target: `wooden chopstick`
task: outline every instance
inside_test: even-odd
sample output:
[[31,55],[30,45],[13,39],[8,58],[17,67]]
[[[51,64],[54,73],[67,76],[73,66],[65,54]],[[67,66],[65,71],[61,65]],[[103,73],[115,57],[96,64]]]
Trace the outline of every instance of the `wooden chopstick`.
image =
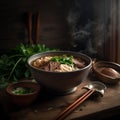
[[91,89],[88,91],[79,98],[69,106],[54,119],[56,120],[62,120],[66,117],[77,107],[91,95],[95,90],[93,89]]
[[29,12],[28,15],[28,42],[29,44],[33,43],[32,38],[32,12]]
[[35,35],[35,39],[34,43],[37,44],[39,40],[40,32],[40,13],[38,11],[36,19],[36,28]]

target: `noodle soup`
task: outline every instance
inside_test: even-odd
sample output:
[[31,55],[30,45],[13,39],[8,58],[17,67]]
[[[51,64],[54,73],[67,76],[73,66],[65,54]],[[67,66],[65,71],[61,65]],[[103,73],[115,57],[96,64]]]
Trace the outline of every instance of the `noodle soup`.
[[42,70],[54,72],[68,72],[78,70],[86,66],[85,63],[85,61],[81,60],[83,59],[77,58],[75,57],[71,55],[72,56],[69,56],[65,54],[63,55],[49,56],[45,56],[38,58],[33,61],[32,62],[31,64],[32,66]]
[[53,94],[59,95],[63,95],[75,92],[77,88],[78,85],[82,83],[81,82],[85,80],[92,66],[92,59],[88,56],[84,54],[76,52],[68,51],[60,51],[52,52],[54,51],[50,51],[48,52],[38,53],[33,55],[28,58],[28,64],[30,68],[32,76],[43,88],[44,89],[45,87],[45,91],[49,92]]

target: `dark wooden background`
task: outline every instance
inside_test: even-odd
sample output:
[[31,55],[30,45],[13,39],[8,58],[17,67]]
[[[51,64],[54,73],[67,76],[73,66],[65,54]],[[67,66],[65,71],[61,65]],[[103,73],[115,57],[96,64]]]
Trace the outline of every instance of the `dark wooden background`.
[[[71,0],[22,0],[18,1],[14,0],[6,0],[2,1],[2,0],[0,2],[0,53],[4,53],[5,52],[11,48],[15,47],[18,44],[22,42],[27,44],[28,38],[28,13],[33,13],[35,16],[38,12],[40,15],[40,25],[38,43],[42,44],[46,44],[48,47],[55,48],[66,49],[66,50],[70,49],[70,43],[71,37],[69,31],[70,31],[68,25],[67,27],[66,18],[66,12]],[[81,0],[81,4],[83,1],[84,8],[88,9],[89,12],[92,17],[97,24],[94,30],[93,40],[94,46],[97,52],[97,55],[99,58],[114,61],[120,63],[119,50],[120,50],[119,29],[119,6],[120,4],[118,0]],[[92,9],[88,7],[90,6],[88,5],[92,5]],[[35,33],[34,29],[32,33]],[[34,34],[33,37],[34,39]]]

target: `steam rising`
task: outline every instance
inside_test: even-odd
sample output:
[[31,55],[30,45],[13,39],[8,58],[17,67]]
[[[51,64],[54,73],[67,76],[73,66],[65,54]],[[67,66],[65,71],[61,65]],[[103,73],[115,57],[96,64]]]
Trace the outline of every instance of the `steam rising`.
[[[74,50],[89,54],[91,55],[96,54],[96,52],[93,47],[92,45],[93,43],[91,42],[93,42],[91,38],[92,38],[94,30],[93,28],[94,28],[96,24],[95,23],[92,19],[91,15],[90,15],[91,13],[87,10],[86,9],[88,8],[83,8],[81,2],[77,0],[74,0],[74,3],[70,8],[68,12],[68,15],[66,19],[67,19],[68,25],[70,29],[70,33],[72,38],[71,45],[72,46]],[[89,9],[91,9],[90,7],[92,6],[89,6]]]

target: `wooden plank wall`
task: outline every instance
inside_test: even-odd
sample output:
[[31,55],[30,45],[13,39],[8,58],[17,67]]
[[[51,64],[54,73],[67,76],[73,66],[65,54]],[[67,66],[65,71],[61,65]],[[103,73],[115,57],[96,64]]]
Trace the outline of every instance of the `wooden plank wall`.
[[105,58],[110,61],[116,62],[120,64],[120,57],[119,53],[120,49],[120,33],[119,35],[120,27],[120,17],[119,13],[120,7],[120,1],[118,0],[106,0],[106,2],[108,10],[106,12],[107,14],[105,15],[109,17],[107,18],[109,18],[107,23],[110,23],[106,25],[106,29],[107,28],[105,33],[106,37],[105,41],[104,39],[105,43],[105,53],[104,51],[105,55]]
[[[6,0],[2,1],[2,0],[0,2],[0,53],[4,53],[4,52],[22,42],[27,44],[28,40],[28,13],[33,13],[32,19],[34,24],[33,23],[33,28],[35,28],[35,19],[34,19],[37,13],[41,14],[40,15],[39,24],[40,24],[40,28],[38,32],[38,43],[42,44],[46,44],[49,47],[54,48],[58,48],[66,50],[70,49],[70,42],[71,40],[70,31],[67,25],[66,18],[66,11],[69,4],[71,0],[19,0],[21,1],[15,0]],[[112,21],[111,11],[109,10],[112,10],[112,15],[114,15],[114,10],[110,7],[112,2],[108,0],[90,0],[92,1],[86,0],[82,0],[80,1],[84,3],[84,8],[86,7],[86,11],[90,11],[91,15],[88,15],[88,16],[92,16],[93,20],[97,23],[94,29],[94,33],[92,37],[93,48],[94,47],[95,48],[97,56],[102,59],[112,60],[110,54],[111,56],[110,49],[114,46],[110,47],[110,46],[112,42],[110,42],[113,37],[114,37],[112,33],[110,30],[112,31],[111,27],[111,25],[113,26]],[[32,34],[32,39],[36,39],[35,36],[35,29],[33,29]],[[86,3],[88,3],[89,1],[91,6],[92,4],[92,8],[93,9],[89,8],[89,4],[85,4]],[[114,27],[112,27],[113,29],[117,29]],[[85,12],[85,16],[87,16],[86,13]],[[118,40],[117,44],[118,42],[119,44],[119,38]],[[118,48],[120,48],[119,45]],[[118,53],[117,56],[119,56]],[[112,57],[114,56],[113,54]]]
[[[9,48],[13,47],[21,42],[26,43],[28,39],[28,31],[27,24],[28,26],[27,18],[27,13],[29,12],[33,13],[33,28],[34,26],[34,18],[38,12],[39,14],[40,12],[40,34],[39,43],[44,44],[45,44],[49,47],[61,47],[61,48],[65,47],[67,41],[66,40],[66,31],[64,13],[64,9],[53,0],[34,0],[22,0],[18,1],[14,0],[8,1],[10,0],[3,0],[5,1],[0,1],[0,48],[1,52],[8,49]],[[32,31],[34,38],[35,32],[35,30]]]

